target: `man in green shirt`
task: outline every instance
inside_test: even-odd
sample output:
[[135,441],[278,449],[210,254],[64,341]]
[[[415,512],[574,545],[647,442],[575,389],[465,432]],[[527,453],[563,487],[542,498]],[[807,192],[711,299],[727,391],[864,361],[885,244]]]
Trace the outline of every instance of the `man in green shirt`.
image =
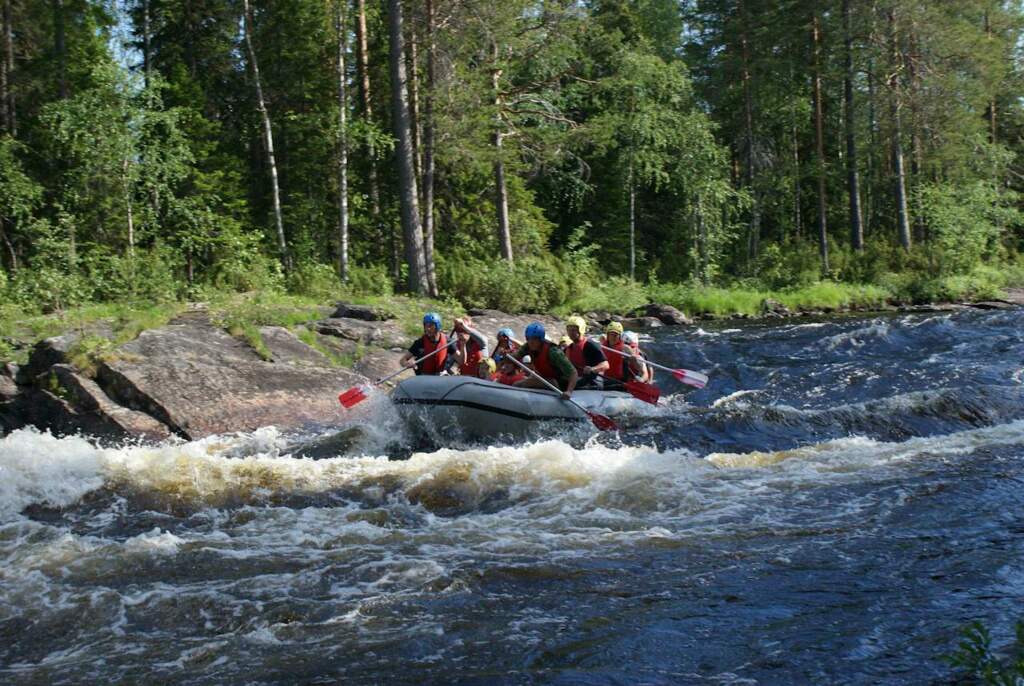
[[[579,378],[575,368],[563,352],[555,345],[546,340],[544,327],[538,322],[533,322],[526,329],[526,345],[521,347],[515,354],[516,359],[521,360],[529,353],[531,360],[531,366],[533,371],[542,378],[562,390],[562,398],[569,399]],[[517,386],[533,388],[546,388],[546,385],[533,375],[529,375],[526,379],[518,382]]]

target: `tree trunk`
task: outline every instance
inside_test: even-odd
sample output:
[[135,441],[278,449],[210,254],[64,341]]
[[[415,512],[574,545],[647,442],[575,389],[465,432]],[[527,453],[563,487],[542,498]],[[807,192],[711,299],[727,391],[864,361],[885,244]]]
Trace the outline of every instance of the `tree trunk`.
[[919,55],[917,50],[916,27],[912,24],[909,40],[910,59],[906,60],[908,67],[908,75],[911,85],[910,93],[911,115],[911,175],[915,192],[913,196],[915,207],[915,213],[913,218],[914,230],[918,242],[927,242],[927,228],[925,224],[925,217],[921,205],[922,198],[920,190],[924,182],[924,159],[922,135],[923,126],[921,109],[919,99],[922,92],[922,86],[919,71],[916,66]]
[[143,16],[143,24],[142,28],[143,34],[143,65],[144,85],[148,88],[150,84],[151,62],[150,27],[150,0],[143,0],[142,4]]
[[826,166],[824,146],[822,89],[821,84],[820,49],[821,41],[818,15],[812,16],[812,36],[814,59],[813,91],[816,143],[818,187],[818,231],[819,253],[821,259],[822,273],[826,275],[829,271],[827,227],[826,172]]
[[[997,129],[996,124],[996,102],[994,96],[989,99],[986,110],[986,117],[989,129],[989,142],[994,144],[996,140]],[[990,41],[992,40],[992,29],[990,19],[989,9],[985,8],[983,20],[986,38]]]
[[755,260],[759,252],[760,226],[761,221],[760,200],[754,186],[755,165],[754,146],[752,79],[750,69],[750,54],[748,38],[749,22],[746,3],[741,0],[739,8],[742,22],[741,45],[742,71],[741,78],[743,86],[744,107],[745,171],[745,184],[752,197],[752,204],[748,242],[748,259]]
[[347,49],[347,31],[345,23],[344,3],[348,0],[335,0],[335,27],[337,35],[337,57],[336,64],[338,83],[338,183],[339,209],[338,224],[339,246],[339,275],[342,281],[347,281],[349,277],[349,222],[348,199],[348,149],[346,77],[345,60]]
[[[798,125],[798,115],[795,98],[791,102],[790,121],[793,165],[794,169],[793,176],[793,205],[794,235],[797,240],[802,239],[802,191],[801,187],[802,173],[799,148]],[[789,72],[792,79],[793,73],[792,65]],[[783,243],[787,237],[783,229]]]
[[133,205],[131,195],[131,188],[129,180],[130,159],[124,158],[122,165],[122,184],[126,209],[127,221],[127,242],[128,244],[127,255],[129,259],[134,258],[135,238],[133,211]]
[[416,18],[413,14],[410,21],[405,23],[405,37],[407,49],[406,55],[407,83],[408,98],[410,115],[410,128],[413,151],[414,171],[418,181],[422,179],[422,152],[421,147],[419,99],[418,47],[416,33]]
[[844,97],[846,109],[845,123],[847,178],[849,201],[849,213],[851,244],[852,250],[859,251],[863,250],[863,229],[857,161],[857,153],[855,137],[855,107],[853,91],[854,70],[853,55],[853,42],[850,15],[850,0],[842,0],[842,10],[845,50]]
[[257,60],[251,37],[253,21],[252,11],[249,0],[243,0],[244,22],[244,36],[250,64],[253,72],[257,99],[257,107],[262,120],[267,158],[267,162],[270,169],[273,206],[278,246],[281,262],[286,273],[290,271],[292,266],[284,231],[278,180],[278,174],[274,150],[273,137],[271,122],[265,103]]
[[709,256],[707,230],[702,205],[698,200],[696,211],[696,219],[698,232],[699,272],[699,276],[701,284],[706,287],[709,285]]
[[[373,113],[369,67],[368,37],[365,6],[365,0],[357,0],[357,18],[356,27],[357,49],[357,66],[362,114],[367,124],[373,121]],[[371,138],[367,144],[368,169],[367,174],[368,191],[372,224],[381,229],[380,212],[380,196],[375,142]],[[391,276],[398,280],[400,263],[397,237],[393,225],[387,229],[387,234],[382,242],[388,245]]]
[[892,135],[891,143],[895,200],[897,207],[897,229],[901,246],[906,250],[911,249],[912,243],[908,217],[905,184],[905,175],[902,146],[900,79],[901,60],[897,36],[897,20],[895,10],[891,8],[888,12],[890,35],[890,49],[891,62],[889,84],[891,97]]
[[403,25],[401,0],[388,0],[390,50],[389,55],[390,66],[393,125],[397,141],[396,148],[396,159],[399,169],[399,192],[401,216],[409,278],[408,285],[410,291],[421,294],[428,292],[424,252],[422,228],[420,224],[416,181],[408,104],[406,97],[407,88],[403,46]]
[[495,204],[497,220],[497,236],[502,258],[512,263],[514,259],[511,237],[506,180],[503,156],[503,141],[501,116],[500,111],[501,105],[500,82],[502,71],[497,65],[499,53],[498,47],[495,42],[492,46],[492,58],[494,62],[492,69],[492,84],[495,112],[494,132],[491,138],[495,148],[494,172],[496,189]]
[[65,41],[65,31],[64,0],[52,0],[52,7],[54,26],[54,50],[57,63],[58,92],[60,99],[66,99],[68,94],[66,74],[67,68],[67,59]]
[[432,297],[436,297],[440,294],[437,286],[434,253],[435,226],[434,217],[434,192],[435,172],[434,149],[435,139],[434,116],[434,96],[436,84],[436,50],[433,0],[425,0],[426,26],[426,71],[426,92],[424,100],[423,171],[423,221],[425,248],[425,259],[429,292]]
[[628,179],[629,207],[629,274],[630,280],[635,280],[635,268],[636,256],[635,237],[636,233],[635,226],[635,211],[636,197],[633,160],[629,162]]
[[3,0],[2,13],[3,54],[0,58],[0,128],[15,137],[16,133],[14,114],[12,87],[13,77],[13,37],[11,0]]

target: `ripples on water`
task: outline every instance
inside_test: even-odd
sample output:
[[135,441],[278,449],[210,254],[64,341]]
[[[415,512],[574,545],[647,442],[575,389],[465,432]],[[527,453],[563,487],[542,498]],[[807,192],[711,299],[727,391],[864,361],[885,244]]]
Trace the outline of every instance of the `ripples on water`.
[[85,440],[21,431],[0,440],[0,677],[8,683],[174,682],[204,684],[293,683],[925,683],[948,679],[949,669],[939,658],[955,645],[957,628],[968,619],[983,618],[1002,640],[1024,607],[1024,421],[1022,312],[854,320],[666,334],[647,344],[656,361],[712,371],[710,386],[624,420],[622,434],[508,446],[416,449],[382,399],[363,404],[350,429],[300,442],[271,430],[157,447],[100,448]]

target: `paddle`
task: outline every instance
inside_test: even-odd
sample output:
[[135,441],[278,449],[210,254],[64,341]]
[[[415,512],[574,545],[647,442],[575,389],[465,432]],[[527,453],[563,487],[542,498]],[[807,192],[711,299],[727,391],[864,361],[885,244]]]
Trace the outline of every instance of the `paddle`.
[[[350,409],[367,398],[366,392],[371,387],[380,385],[408,370],[411,367],[405,366],[403,368],[387,376],[381,378],[367,385],[362,385],[353,387],[339,394],[339,401],[346,409]],[[440,346],[432,352],[418,359],[414,360],[413,367],[436,354],[448,346]]]
[[[575,406],[587,415],[598,429],[603,431],[610,430],[618,430],[616,423],[609,417],[589,411],[571,398],[567,398],[566,400]],[[512,361],[518,366],[547,386],[551,390],[560,395],[561,392],[558,388],[514,357],[514,355],[510,355],[505,358]]]
[[[642,401],[652,404],[657,405],[660,397],[661,391],[656,385],[634,380],[628,381],[621,381],[595,372],[594,375],[603,379],[607,382],[621,386],[634,397]],[[617,386],[609,386],[605,385],[604,390],[618,390]]]
[[[667,367],[644,359],[644,363],[661,370],[669,372],[678,380],[683,383],[698,388],[704,388],[709,380],[707,376],[699,372],[683,369],[676,369]],[[603,349],[625,356],[627,354],[604,345],[600,345]]]

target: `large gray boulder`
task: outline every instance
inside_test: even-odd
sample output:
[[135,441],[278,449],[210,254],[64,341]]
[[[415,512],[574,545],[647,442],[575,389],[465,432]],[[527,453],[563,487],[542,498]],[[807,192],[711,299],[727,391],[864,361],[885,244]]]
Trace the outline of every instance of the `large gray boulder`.
[[368,345],[387,348],[399,346],[407,347],[411,342],[411,337],[404,332],[397,321],[365,321],[357,319],[343,318],[328,318],[315,322],[312,326],[318,333],[328,336],[333,336]]
[[634,314],[638,317],[652,317],[658,319],[662,324],[670,326],[681,325],[691,325],[692,321],[680,310],[670,305],[655,303],[650,303],[637,309]]
[[366,321],[382,321],[393,319],[391,313],[383,309],[370,306],[350,304],[346,303],[337,303],[331,318],[343,318],[356,319]]
[[111,398],[126,407],[144,412],[166,425],[176,434],[191,439],[219,433],[252,430],[262,426],[274,425],[286,431],[310,425],[332,425],[343,420],[342,408],[337,400],[338,393],[366,379],[351,371],[319,366],[275,363],[262,360],[248,345],[213,327],[186,322],[144,332],[136,339],[119,347],[114,357],[100,365],[97,380]]

